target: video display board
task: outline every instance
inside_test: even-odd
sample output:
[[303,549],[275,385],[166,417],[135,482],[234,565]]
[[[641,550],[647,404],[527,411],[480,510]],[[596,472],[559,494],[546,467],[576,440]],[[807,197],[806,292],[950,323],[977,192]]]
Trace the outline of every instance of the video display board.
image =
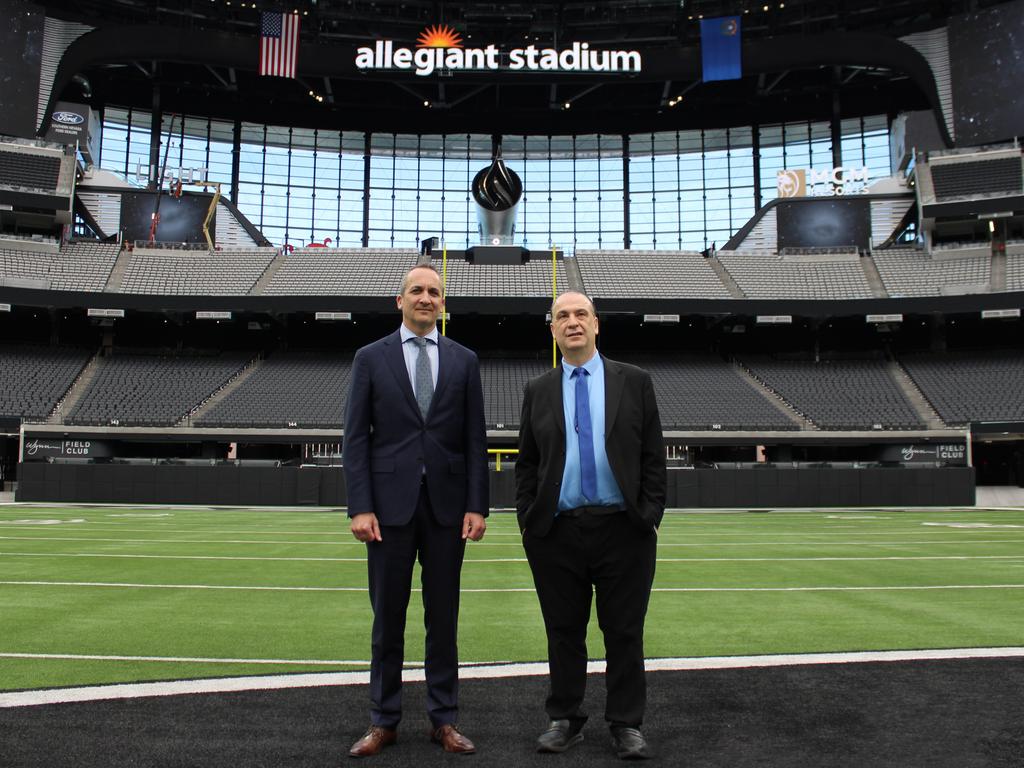
[[1021,84],[1024,80],[1024,0],[1017,1],[952,18],[949,25],[949,41],[955,138],[958,147],[1006,141],[1024,133],[1024,99],[1020,98]]
[[871,230],[870,203],[866,199],[824,198],[782,201],[777,204],[777,235],[779,248],[821,248],[855,246],[865,250],[870,246]]
[[[213,196],[199,193],[193,194],[185,193],[179,199],[164,192],[160,201],[160,219],[154,239],[159,242],[198,243],[202,244],[206,242],[202,227]],[[122,193],[121,218],[121,230],[126,240],[148,240],[156,201],[156,192],[140,191]],[[216,214],[209,224],[210,238],[215,241],[215,230]]]

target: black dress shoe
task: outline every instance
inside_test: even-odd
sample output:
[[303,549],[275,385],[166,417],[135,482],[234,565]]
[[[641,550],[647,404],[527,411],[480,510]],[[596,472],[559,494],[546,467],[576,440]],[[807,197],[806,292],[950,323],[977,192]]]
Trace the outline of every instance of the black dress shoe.
[[617,726],[611,728],[611,739],[613,748],[620,759],[647,759],[651,757],[645,737],[639,729],[632,727]]
[[583,736],[582,732],[583,722],[575,722],[568,719],[552,720],[547,730],[541,734],[537,741],[537,751],[541,753],[560,753],[583,741]]

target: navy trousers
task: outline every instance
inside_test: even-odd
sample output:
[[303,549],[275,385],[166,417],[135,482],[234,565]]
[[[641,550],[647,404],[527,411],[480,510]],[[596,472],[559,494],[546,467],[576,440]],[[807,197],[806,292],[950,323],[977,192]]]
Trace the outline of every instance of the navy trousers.
[[442,526],[435,520],[425,484],[421,487],[414,518],[404,526],[381,526],[382,541],[367,544],[370,601],[373,609],[372,648],[370,690],[372,724],[395,729],[402,717],[401,697],[405,626],[414,566],[418,556],[421,567],[421,581],[425,631],[425,665],[428,715],[434,727],[456,722],[458,711],[458,665],[457,632],[461,567],[465,548],[460,526]]

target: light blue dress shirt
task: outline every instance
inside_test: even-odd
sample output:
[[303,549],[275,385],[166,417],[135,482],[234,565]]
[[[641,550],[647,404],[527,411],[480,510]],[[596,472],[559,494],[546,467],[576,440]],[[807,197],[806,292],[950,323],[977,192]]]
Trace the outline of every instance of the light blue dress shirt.
[[[400,332],[405,363],[414,395],[416,387],[415,380],[416,364],[419,353],[418,347],[412,343],[408,343],[410,339],[416,338],[416,334],[406,327],[403,323],[400,327]],[[437,386],[439,366],[438,343],[439,334],[436,325],[432,331],[423,337],[433,342],[427,344],[426,349],[430,362],[433,382],[435,390]]]
[[597,499],[588,499],[582,494],[579,451],[579,437],[575,427],[575,381],[571,378],[575,367],[562,360],[562,390],[566,440],[566,457],[558,504],[559,511],[585,506],[608,506],[625,508],[624,498],[611,471],[605,448],[605,374],[601,355],[595,352],[594,356],[581,366],[590,374],[584,377],[588,388],[593,433],[594,453],[597,475]]

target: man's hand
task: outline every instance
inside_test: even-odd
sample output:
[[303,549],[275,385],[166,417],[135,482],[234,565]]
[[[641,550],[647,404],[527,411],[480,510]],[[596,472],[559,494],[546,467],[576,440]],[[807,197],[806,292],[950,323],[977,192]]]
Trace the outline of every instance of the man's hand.
[[486,523],[485,519],[481,514],[469,512],[465,514],[462,531],[462,539],[468,539],[472,541],[478,541],[483,538],[486,528]]
[[358,514],[352,517],[351,522],[350,529],[355,538],[362,542],[382,541],[379,524],[376,516],[373,512]]

